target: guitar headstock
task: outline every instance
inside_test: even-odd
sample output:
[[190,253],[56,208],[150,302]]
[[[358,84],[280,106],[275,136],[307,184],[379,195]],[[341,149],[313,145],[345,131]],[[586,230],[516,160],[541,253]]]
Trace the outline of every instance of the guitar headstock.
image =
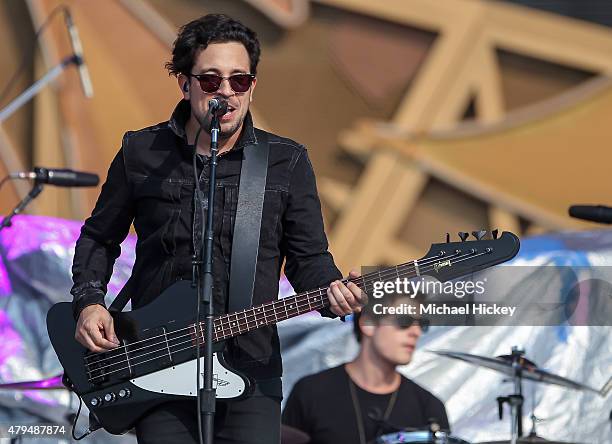
[[472,231],[473,240],[470,240],[470,234],[466,232],[458,232],[460,241],[450,242],[450,236],[447,232],[447,242],[432,245],[427,254],[419,260],[420,274],[430,275],[440,280],[447,280],[472,273],[507,261],[515,257],[520,248],[520,242],[517,236],[510,232],[504,232],[498,237],[498,230],[493,230],[490,234],[486,230]]

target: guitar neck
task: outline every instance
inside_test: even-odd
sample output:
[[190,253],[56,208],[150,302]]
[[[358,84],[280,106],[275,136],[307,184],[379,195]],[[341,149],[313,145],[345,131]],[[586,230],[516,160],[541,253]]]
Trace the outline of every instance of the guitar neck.
[[[429,255],[423,258],[380,270],[355,278],[348,278],[341,280],[345,284],[353,282],[369,295],[375,282],[386,282],[428,275],[432,275],[443,281],[455,278],[505,261],[513,257],[518,250],[518,239],[512,233],[504,233],[501,239],[441,244],[433,246]],[[321,309],[329,305],[327,294],[327,287],[309,291],[240,311],[220,316],[214,320],[213,340],[218,341],[226,339],[312,311]],[[494,253],[496,242],[507,248],[501,248],[499,252]]]
[[[329,306],[329,301],[327,295],[327,287],[325,287],[295,295],[247,309],[217,317],[214,321],[214,331],[213,340],[217,341],[227,339],[267,325],[272,325],[290,318]],[[362,290],[368,292],[368,288],[372,286],[374,281],[387,280],[404,277],[408,278],[418,276],[418,260],[408,263],[388,268],[356,278],[349,278],[341,280],[345,284],[352,282],[359,286]]]

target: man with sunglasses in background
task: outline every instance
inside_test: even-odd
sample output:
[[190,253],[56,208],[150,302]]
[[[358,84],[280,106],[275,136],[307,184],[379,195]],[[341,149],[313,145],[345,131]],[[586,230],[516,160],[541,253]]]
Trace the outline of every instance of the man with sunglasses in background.
[[[375,315],[369,305],[362,312],[354,315],[353,323],[355,336],[360,345],[357,357],[351,362],[303,378],[295,384],[285,406],[282,418],[283,424],[299,429],[309,435],[311,444],[326,444],[347,443],[364,444],[373,442],[380,435],[406,429],[428,429],[434,422],[443,430],[450,430],[444,404],[431,393],[397,372],[396,367],[410,363],[419,338],[429,325],[428,319],[414,318],[408,315]],[[390,296],[385,303],[397,306],[401,304],[419,304],[418,300],[404,296]]]
[[[226,15],[209,14],[183,26],[174,44],[171,60],[166,66],[170,74],[176,76],[182,96],[169,121],[125,134],[120,151],[113,161],[92,216],[85,222],[76,246],[73,269],[74,314],[77,320],[76,340],[94,352],[109,350],[118,345],[112,319],[104,304],[104,298],[114,262],[133,221],[138,238],[132,275],[117,298],[138,308],[150,302],[176,280],[192,278],[192,256],[200,247],[201,208],[208,209],[208,201],[194,199],[193,154],[197,151],[197,172],[202,190],[207,188],[210,158],[210,134],[205,129],[195,141],[199,130],[210,126],[209,100],[220,99],[227,102],[227,110],[220,118],[219,152],[214,210],[213,273],[214,278],[213,303],[216,315],[227,312],[232,243],[244,149],[267,139],[269,154],[252,304],[257,305],[277,298],[280,268],[285,260],[285,274],[298,292],[326,286],[330,307],[320,311],[325,316],[340,316],[359,310],[366,298],[355,284],[344,285],[327,247],[313,170],[305,148],[294,141],[254,128],[249,108],[257,81],[256,70],[260,54],[259,42],[253,31]],[[282,363],[276,326],[266,326],[227,341],[225,357],[233,368],[242,372],[256,382],[255,393],[246,399],[227,403],[217,402],[215,417],[215,443],[275,444],[279,443]],[[167,402],[152,410],[135,426],[139,443],[188,443],[198,441],[196,400]]]

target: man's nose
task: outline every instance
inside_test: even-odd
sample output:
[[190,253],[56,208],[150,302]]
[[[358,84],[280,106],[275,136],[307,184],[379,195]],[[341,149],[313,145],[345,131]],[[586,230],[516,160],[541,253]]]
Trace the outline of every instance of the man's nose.
[[409,328],[408,327],[407,332],[410,337],[414,337],[417,339],[421,336],[422,332],[422,330],[420,326],[418,325],[413,325]]
[[225,97],[229,97],[233,95],[234,93],[230,85],[229,79],[223,79],[221,83],[217,92],[221,95]]

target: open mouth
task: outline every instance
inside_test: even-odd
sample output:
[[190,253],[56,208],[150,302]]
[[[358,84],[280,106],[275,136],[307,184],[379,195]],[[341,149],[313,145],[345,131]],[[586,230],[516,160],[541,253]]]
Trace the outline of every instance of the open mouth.
[[223,121],[230,120],[232,119],[236,110],[235,108],[229,105],[228,105],[226,113],[222,116],[221,115],[221,120]]

